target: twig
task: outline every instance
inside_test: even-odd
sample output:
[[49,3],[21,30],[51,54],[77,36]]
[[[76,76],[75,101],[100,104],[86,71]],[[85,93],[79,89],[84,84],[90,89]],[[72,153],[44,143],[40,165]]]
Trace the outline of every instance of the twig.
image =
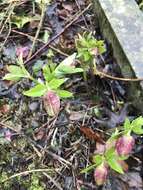
[[34,169],[32,170],[28,170],[23,172],[17,173],[11,176],[6,179],[5,179],[1,182],[3,183],[10,180],[11,179],[15,178],[19,176],[27,175],[31,173],[38,172],[52,172],[60,169]]
[[[25,36],[32,40],[34,40],[34,37],[30,35],[16,30],[12,29],[11,31],[14,33],[21,34],[19,35]],[[49,45],[50,48],[56,52],[67,57],[68,55],[69,57],[69,55],[63,52],[52,45]],[[36,41],[40,42],[44,44],[45,44],[43,40],[39,39],[36,39]]]
[[1,28],[0,33],[1,34],[5,26],[8,21],[9,19],[10,21],[10,17],[14,9],[15,5],[15,3],[13,3],[8,15],[8,16],[3,24]]
[[12,2],[11,2],[8,7],[2,19],[1,18],[0,27],[1,28],[3,21],[10,9],[12,5]]
[[11,23],[9,19],[9,30],[7,35],[3,43],[0,48],[0,52],[3,50],[4,46],[6,43],[8,39],[11,32]]
[[[85,25],[89,31],[89,28],[84,15],[82,15]],[[79,10],[81,11],[81,8],[79,3],[78,0],[75,0],[76,3]]]
[[[55,159],[63,163],[64,165],[65,163],[67,167],[70,166],[72,166],[72,163],[71,163],[58,155],[48,150],[45,151],[49,154],[47,155],[50,155]],[[69,166],[67,166],[67,165],[68,165]]]
[[128,82],[130,81],[131,82],[136,82],[143,81],[143,78],[125,78],[115,77],[100,71],[97,71],[96,74],[97,75],[101,76],[99,77],[104,77],[114,80],[116,80]]
[[28,60],[31,56],[36,43],[36,39],[38,38],[42,25],[44,18],[46,6],[44,3],[42,7],[41,17],[38,27],[36,34],[34,38],[32,46],[28,56]]
[[55,187],[56,185],[57,189],[62,190],[63,190],[63,189],[60,184],[55,181],[52,177],[47,174],[48,173],[43,172],[43,173],[54,185]]
[[65,30],[69,28],[80,16],[90,8],[92,4],[89,4],[86,8],[75,17],[70,23],[66,25],[64,29],[59,33],[56,35],[44,45],[36,52],[27,60],[23,63],[26,64],[27,64],[37,56],[43,53],[44,50],[48,47],[49,47],[49,46],[54,40],[55,42],[55,38],[56,39],[65,32]]

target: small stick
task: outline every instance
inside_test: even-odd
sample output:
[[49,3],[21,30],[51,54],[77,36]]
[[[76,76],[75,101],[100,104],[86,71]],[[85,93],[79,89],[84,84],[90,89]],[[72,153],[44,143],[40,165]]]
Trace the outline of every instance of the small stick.
[[12,2],[11,2],[8,7],[5,13],[4,14],[4,15],[0,22],[0,29],[1,27],[3,22],[5,17],[6,17],[7,13],[9,12],[12,5]]
[[114,80],[116,80],[128,82],[131,81],[129,82],[134,82],[143,81],[143,78],[125,78],[115,77],[105,73],[104,72],[96,71],[97,73],[95,74],[101,76],[99,77],[104,77]]
[[32,46],[28,56],[28,60],[31,56],[36,43],[36,41],[39,35],[41,29],[45,14],[45,10],[46,8],[45,3],[42,7],[41,17],[38,27],[36,34],[34,38]]
[[55,181],[52,177],[47,174],[48,173],[43,172],[43,173],[54,185],[55,187],[56,185],[57,189],[62,190],[63,190],[63,189],[60,184]]
[[[11,31],[18,34],[25,36],[31,39],[32,41],[34,38],[34,37],[30,35],[16,30],[12,29]],[[69,55],[63,52],[55,47],[51,45],[49,45],[50,48],[56,52],[60,54],[65,56],[66,57],[70,56]],[[40,42],[44,44],[46,44],[40,39],[36,39],[36,41]]]
[[28,170],[23,172],[17,173],[13,175],[2,181],[2,183],[3,183],[10,180],[11,179],[21,176],[31,174],[29,173],[40,172],[52,172],[57,170],[59,169],[34,169],[32,170]]
[[[89,30],[89,29],[86,19],[84,15],[82,15],[84,22],[88,30]],[[81,11],[81,8],[79,3],[78,0],[75,0],[76,3],[79,10]]]
[[3,43],[0,48],[0,52],[3,50],[4,46],[6,43],[10,35],[11,31],[11,23],[9,19],[9,29],[8,34],[7,34],[5,39]]
[[44,49],[48,47],[49,47],[50,44],[54,41],[61,35],[65,32],[65,30],[69,28],[82,14],[90,8],[92,4],[89,4],[86,8],[75,17],[70,23],[66,25],[64,29],[59,33],[56,35],[44,45],[37,51],[27,60],[23,63],[26,64],[27,64],[32,60],[38,55],[42,54]]
[[10,18],[15,6],[15,3],[13,3],[11,9],[9,11],[8,17],[7,17],[0,30],[0,34],[1,34],[5,26],[8,21],[9,19],[10,21]]

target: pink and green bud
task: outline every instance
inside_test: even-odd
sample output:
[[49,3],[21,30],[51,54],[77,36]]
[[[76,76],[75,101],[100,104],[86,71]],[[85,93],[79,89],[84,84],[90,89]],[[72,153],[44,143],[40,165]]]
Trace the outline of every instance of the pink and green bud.
[[58,95],[54,92],[52,91],[48,91],[43,97],[43,99],[44,107],[47,112],[49,116],[54,116],[58,115],[58,114],[60,110],[60,99]]
[[93,47],[90,51],[91,55],[93,55],[97,56],[99,53],[98,48],[96,46],[94,49]]
[[94,177],[96,184],[100,186],[101,185],[103,185],[106,181],[108,173],[108,168],[103,162],[101,165],[97,166],[94,172]]
[[120,156],[128,156],[131,152],[135,143],[135,141],[133,137],[129,135],[125,135],[121,137],[116,141],[116,145],[115,145],[117,152]]

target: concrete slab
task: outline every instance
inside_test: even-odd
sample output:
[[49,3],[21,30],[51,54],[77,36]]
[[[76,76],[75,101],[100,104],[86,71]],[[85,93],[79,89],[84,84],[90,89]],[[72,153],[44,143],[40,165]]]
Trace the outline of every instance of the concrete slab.
[[[101,31],[106,39],[112,44],[113,48],[113,52],[116,59],[121,69],[123,76],[129,78],[143,78],[143,14],[140,10],[135,0],[93,0],[94,7],[95,11],[95,15],[97,15],[100,26]],[[137,83],[130,82],[130,86],[128,96],[129,100],[134,100],[135,104],[140,104],[139,106],[143,111],[143,82]]]

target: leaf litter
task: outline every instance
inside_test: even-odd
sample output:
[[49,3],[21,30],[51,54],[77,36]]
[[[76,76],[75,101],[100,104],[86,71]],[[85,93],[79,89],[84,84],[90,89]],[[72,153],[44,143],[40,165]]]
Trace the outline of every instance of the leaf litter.
[[[90,190],[95,189],[99,189],[95,184],[92,173],[86,174],[82,174],[79,172],[91,162],[90,157],[95,151],[97,143],[103,144],[112,129],[122,124],[127,116],[133,118],[137,115],[135,109],[125,98],[127,90],[126,83],[103,78],[101,81],[98,76],[93,79],[89,78],[88,83],[91,94],[87,92],[85,83],[78,74],[70,77],[69,82],[68,89],[75,94],[74,98],[61,101],[61,109],[58,116],[54,118],[48,117],[43,107],[42,101],[38,98],[31,99],[22,95],[22,90],[33,85],[26,79],[15,84],[0,80],[0,148],[1,153],[0,158],[0,168],[1,172],[0,185],[2,189],[9,189],[13,190],[18,189],[24,190],[65,189],[65,190],[84,189]],[[63,30],[77,15],[77,13],[80,13],[92,2],[84,0],[66,1],[55,0],[50,2],[47,6],[43,23],[35,45],[33,54],[39,50],[45,42],[42,41],[46,30],[47,40],[50,40],[57,35],[57,38],[50,43],[50,49],[43,49],[42,53],[35,55],[36,61],[41,61],[41,65],[44,65],[47,59],[53,59],[54,62],[58,62],[75,51],[75,39],[79,33],[81,34],[87,31],[92,31],[97,39],[103,39],[98,29],[94,22],[94,15],[91,8],[88,9],[77,18],[67,29]],[[8,24],[7,15],[0,20],[1,34],[1,40],[0,44],[2,48],[0,64],[0,79],[5,75],[7,66],[15,63],[16,56],[21,50],[20,48],[30,47],[33,41],[39,23],[40,11],[36,4],[28,1],[16,1],[13,8],[9,1],[6,2],[2,1],[0,8],[1,10],[7,10],[7,4],[10,10],[15,9],[10,13],[13,19],[17,14],[17,20],[11,19],[11,31],[8,35]],[[135,171],[131,163],[128,163],[129,168],[125,175],[117,175],[113,172],[110,176],[107,184],[100,188],[104,190],[114,189],[135,189],[139,190],[143,188],[142,179],[142,163],[143,139],[138,139],[137,148],[138,152],[133,159],[139,159],[138,165],[139,171]],[[103,70],[118,76],[121,74],[112,54],[112,50],[107,41],[106,43],[107,51],[103,55],[102,59],[98,58],[98,66]],[[36,64],[33,59],[27,62],[27,51],[25,57],[26,65],[30,72],[34,72],[32,69]],[[37,69],[38,77],[42,76],[40,69]],[[40,172],[34,172],[35,170],[41,168]],[[28,170],[32,173],[21,173]],[[44,169],[47,169],[47,173]]]

